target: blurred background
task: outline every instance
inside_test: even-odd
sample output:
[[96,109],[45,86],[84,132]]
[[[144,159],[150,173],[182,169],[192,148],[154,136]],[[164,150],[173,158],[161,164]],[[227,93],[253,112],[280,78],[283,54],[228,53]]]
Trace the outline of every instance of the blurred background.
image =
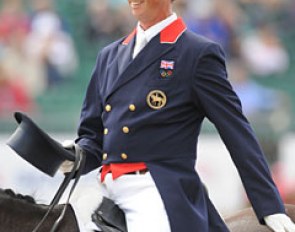
[[[19,111],[27,113],[38,125],[58,141],[75,138],[81,105],[97,54],[103,46],[130,33],[136,24],[129,11],[127,0],[0,0],[0,187],[10,187],[39,198],[41,202],[47,202],[63,177],[49,178],[19,158],[5,143],[17,126],[12,112]],[[241,99],[244,111],[255,131],[263,149],[275,180],[286,203],[295,203],[295,157],[293,153],[295,146],[295,35],[295,0],[175,0],[174,11],[185,20],[189,29],[219,43],[226,52],[229,78],[234,88]],[[213,125],[205,121],[198,149],[199,160],[196,166],[209,190],[209,194],[221,213],[226,215],[248,206],[248,202],[233,164]],[[95,172],[91,178],[95,179]]]

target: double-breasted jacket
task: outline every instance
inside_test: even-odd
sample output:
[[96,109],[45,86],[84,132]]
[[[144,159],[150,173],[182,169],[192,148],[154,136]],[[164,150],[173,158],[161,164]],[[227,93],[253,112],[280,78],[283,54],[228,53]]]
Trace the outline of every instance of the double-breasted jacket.
[[284,211],[280,197],[271,177],[267,164],[253,132],[247,120],[243,115],[240,101],[228,82],[224,54],[220,46],[189,31],[180,17],[163,30],[148,43],[135,59],[131,59],[136,35],[136,30],[128,36],[111,44],[99,52],[83,105],[82,109],[77,142],[87,152],[87,172],[103,164],[116,163],[145,162],[162,197],[169,219],[172,232],[194,231],[207,232],[228,231],[218,213],[212,204],[195,169],[195,164],[197,157],[196,147],[201,126],[205,116],[214,124],[227,148],[236,167],[259,220],[263,223],[263,216]]

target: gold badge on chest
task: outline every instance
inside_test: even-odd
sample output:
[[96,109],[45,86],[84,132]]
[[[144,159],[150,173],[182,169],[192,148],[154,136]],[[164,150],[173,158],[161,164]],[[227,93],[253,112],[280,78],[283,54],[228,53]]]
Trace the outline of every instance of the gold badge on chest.
[[158,110],[162,108],[166,105],[167,101],[167,99],[166,95],[163,91],[159,90],[153,90],[149,92],[146,99],[147,100],[147,104],[153,109]]

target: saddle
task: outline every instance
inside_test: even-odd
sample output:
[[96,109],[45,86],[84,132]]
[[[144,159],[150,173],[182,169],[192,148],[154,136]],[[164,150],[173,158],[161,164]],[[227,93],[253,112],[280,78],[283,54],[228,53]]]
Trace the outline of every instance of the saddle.
[[104,232],[127,232],[127,228],[126,223],[124,212],[111,200],[105,197],[104,196],[102,202],[100,205],[95,211],[92,215],[92,220],[97,226],[99,228]]

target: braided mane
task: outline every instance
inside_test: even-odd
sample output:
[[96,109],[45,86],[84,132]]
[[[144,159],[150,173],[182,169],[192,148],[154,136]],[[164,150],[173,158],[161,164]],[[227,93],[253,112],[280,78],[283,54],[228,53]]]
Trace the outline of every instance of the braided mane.
[[27,195],[17,194],[11,189],[7,189],[3,190],[1,188],[2,193],[3,192],[7,195],[11,197],[16,199],[23,200],[29,203],[36,204],[36,202],[34,198],[30,196]]

